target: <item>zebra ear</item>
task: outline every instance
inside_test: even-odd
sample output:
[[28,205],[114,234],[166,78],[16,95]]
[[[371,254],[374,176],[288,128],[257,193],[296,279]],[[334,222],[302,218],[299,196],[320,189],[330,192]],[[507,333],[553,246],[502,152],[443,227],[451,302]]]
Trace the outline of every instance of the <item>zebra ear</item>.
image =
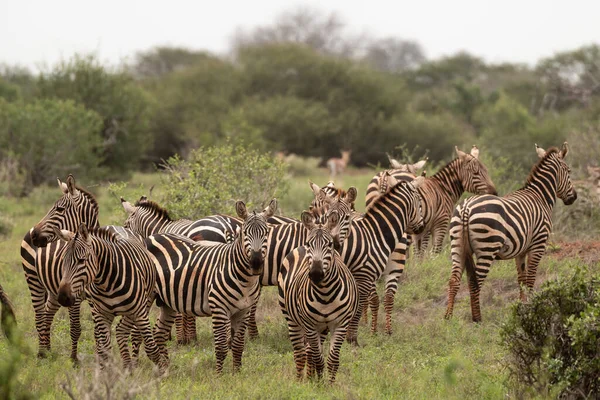
[[68,189],[66,183],[61,182],[61,181],[57,176],[57,180],[59,187],[63,193],[63,194],[67,194],[68,193]]
[[61,230],[54,226],[53,229],[56,236],[61,240],[62,240],[66,242],[70,241],[75,235],[73,232],[66,230]]
[[277,209],[277,201],[274,197],[270,202],[269,204],[263,211],[264,214],[267,219],[273,216],[275,213]]
[[424,183],[426,178],[422,176],[418,176],[420,177],[415,178],[411,183],[415,189],[417,189]]
[[66,182],[67,184],[68,193],[72,196],[78,196],[80,192],[79,191],[76,187],[75,179],[74,178],[72,174],[69,174],[69,175]]
[[320,189],[318,196],[317,195],[318,199],[328,204],[332,204],[333,203],[333,199],[322,189]]
[[309,230],[309,231],[313,229],[315,226],[315,220],[313,214],[308,211],[303,211],[301,215],[301,221],[305,228]]
[[467,154],[458,149],[457,145],[456,147],[455,145],[455,150],[457,154],[457,155],[461,160],[465,160],[467,158]]
[[86,225],[83,222],[79,227],[77,233],[77,235],[79,235],[81,239],[87,242],[88,240],[89,242],[89,232]]
[[355,202],[357,198],[357,191],[356,187],[351,186],[348,190],[345,198],[347,202],[351,204]]
[[402,164],[400,164],[397,160],[392,158],[388,153],[385,154],[387,155],[390,165],[390,167],[393,169],[400,169],[402,168]]
[[412,168],[415,172],[423,168],[427,161],[428,161],[428,157],[412,165]]
[[562,146],[560,154],[561,154],[561,158],[564,159],[567,155],[569,151],[568,147],[568,143],[565,141]]
[[128,214],[132,214],[135,212],[136,208],[136,207],[131,204],[131,203],[127,201],[122,197],[120,198],[121,202],[121,203],[124,209]]
[[246,219],[248,215],[246,206],[244,202],[242,201],[237,201],[235,206],[238,217],[244,220]]
[[473,145],[470,153],[474,158],[478,159],[479,154],[479,150],[477,146],[475,145]]
[[546,155],[546,151],[542,148],[537,145],[537,143],[535,143],[536,152],[539,158],[542,158]]
[[319,186],[309,180],[309,184],[315,196],[318,196],[320,191],[321,190]]
[[330,232],[338,224],[340,219],[339,214],[337,210],[332,210],[327,217],[327,227]]

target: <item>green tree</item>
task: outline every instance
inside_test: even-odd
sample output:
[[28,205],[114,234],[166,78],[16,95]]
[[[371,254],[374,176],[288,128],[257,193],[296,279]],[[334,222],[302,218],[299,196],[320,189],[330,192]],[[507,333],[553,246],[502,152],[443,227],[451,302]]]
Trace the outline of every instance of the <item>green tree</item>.
[[192,51],[188,49],[177,47],[158,46],[146,51],[137,53],[134,64],[130,67],[134,76],[141,78],[159,78],[169,73],[187,68],[207,59],[212,58],[208,53]]
[[59,64],[52,69],[40,75],[38,82],[39,97],[47,98],[70,99],[99,114],[103,118],[102,137],[102,153],[103,165],[116,172],[126,173],[139,167],[140,162],[146,151],[152,144],[153,138],[148,132],[150,117],[153,105],[152,99],[126,72],[112,71],[101,65],[95,56],[77,56],[70,60]]

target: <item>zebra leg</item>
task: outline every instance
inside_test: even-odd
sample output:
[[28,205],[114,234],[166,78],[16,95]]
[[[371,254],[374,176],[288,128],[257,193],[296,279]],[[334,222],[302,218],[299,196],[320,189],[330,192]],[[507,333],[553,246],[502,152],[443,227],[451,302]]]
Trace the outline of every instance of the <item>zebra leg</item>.
[[285,315],[288,327],[288,334],[293,346],[293,355],[296,368],[296,376],[298,380],[302,380],[304,370],[306,362],[306,355],[305,332],[301,327],[289,318],[289,316]]
[[160,375],[165,373],[169,365],[168,357],[165,357],[160,351],[154,340],[150,323],[147,312],[144,310],[135,320],[135,324],[140,334],[143,338],[143,341],[146,353],[151,361],[158,366]]
[[371,311],[372,315],[371,328],[371,333],[376,333],[377,331],[378,316],[379,306],[379,297],[377,293],[376,286],[376,282],[373,282],[372,290],[369,296],[368,301]]
[[35,324],[38,336],[38,358],[45,358],[50,350],[50,337],[44,335],[44,323],[45,305],[48,295],[46,290],[36,276],[31,273],[26,271],[26,280],[30,291],[35,318]]
[[232,316],[231,325],[231,347],[233,358],[233,372],[239,372],[242,364],[242,358],[245,345],[245,337],[247,325],[247,318],[249,310],[241,311]]
[[357,309],[350,322],[347,332],[347,341],[353,345],[358,346],[358,342],[357,337],[359,321],[361,317],[362,313],[363,307],[367,300],[371,290],[373,283],[366,280],[357,280],[356,282],[358,290],[359,298]]
[[432,232],[432,240],[433,244],[432,251],[433,254],[440,254],[443,249],[443,244],[446,233],[448,229],[448,224],[445,219],[444,222],[436,226]]
[[486,257],[479,257],[474,271],[469,271],[470,267],[467,267],[471,304],[472,318],[473,322],[481,322],[480,299],[480,291],[483,283],[486,277],[493,260]]
[[216,362],[216,373],[220,375],[222,373],[224,361],[227,355],[230,341],[230,318],[228,314],[225,310],[218,309],[216,310],[211,307],[212,311],[212,320]]
[[155,325],[154,332],[154,336],[155,342],[161,353],[168,361],[168,353],[166,345],[172,326],[176,319],[180,314],[165,305],[160,308],[160,313]]
[[94,322],[95,350],[99,363],[102,368],[105,366],[110,354],[111,344],[111,326],[114,319],[114,315],[102,314],[92,308],[92,313]]
[[[527,275],[526,286],[529,292],[533,290],[536,278],[538,266],[545,251],[545,240],[543,241],[543,247],[536,249],[530,251],[528,255],[527,264]],[[527,298],[524,299],[527,301]]]
[[[459,290],[464,269],[464,262],[472,262],[472,255],[463,255],[464,249],[462,243],[462,236],[460,232],[457,236],[452,238],[452,246],[451,250],[452,268],[450,280],[449,279],[447,309],[445,315],[445,319],[449,319],[452,317],[456,294],[457,294]],[[470,257],[470,261],[465,258]],[[462,229],[461,225],[460,229]]]
[[406,262],[407,242],[405,235],[398,244],[392,253],[385,271],[384,270],[385,281],[384,304],[384,309],[386,314],[385,323],[385,333],[391,336],[392,332],[391,325],[394,301],[394,298],[398,288],[398,284],[400,276],[403,273]]
[[256,300],[252,305],[249,313],[247,322],[249,339],[252,340],[256,339],[259,336],[256,320],[257,303],[259,301],[262,288],[262,285],[259,284],[258,289],[258,294]]
[[79,363],[78,356],[78,342],[81,335],[81,323],[80,316],[82,299],[78,298],[73,306],[68,308],[70,324],[71,350],[71,358],[74,363],[77,364]]
[[369,306],[371,303],[371,298],[373,297],[377,297],[376,287],[376,283],[374,282],[368,297],[367,300],[363,306],[362,318],[365,325],[366,324],[368,323],[368,312]]
[[132,350],[131,369],[137,368],[139,358],[139,354],[141,346],[143,342],[143,339],[139,331],[136,326],[133,326],[131,333]]
[[123,364],[124,369],[132,369],[132,363],[130,355],[128,342],[130,334],[134,325],[133,321],[126,316],[123,316],[117,324],[116,329],[116,338],[119,349],[120,354]]
[[[314,368],[312,368],[312,372],[316,372],[318,380],[322,378],[323,372],[325,365],[323,354],[321,350],[321,341],[320,334],[315,331],[308,331],[307,334],[307,338],[312,358],[312,363]],[[311,373],[310,377],[315,376]]]
[[[46,347],[44,348],[44,352],[50,352],[51,346],[51,328],[54,317],[57,312],[61,307],[57,300],[56,296],[49,295],[47,300],[45,304],[42,323],[42,335],[44,338]],[[37,355],[43,358],[45,355]],[[40,347],[40,353],[42,350]]]
[[175,320],[176,334],[177,345],[183,345],[187,344],[185,332],[185,327],[184,316],[180,313],[178,313]]
[[347,326],[341,326],[332,332],[330,343],[330,349],[327,361],[327,368],[329,376],[329,383],[332,384],[335,382],[337,372],[339,365],[339,356],[340,350],[347,332]]
[[188,344],[192,343],[197,342],[197,336],[196,317],[192,315],[187,315],[183,314],[182,316],[183,322],[183,326],[185,338],[185,342]]
[[527,273],[526,268],[526,255],[524,254],[522,255],[518,255],[515,259],[515,263],[516,263],[518,283],[520,291],[520,300],[525,303],[526,297],[524,289],[525,289]]

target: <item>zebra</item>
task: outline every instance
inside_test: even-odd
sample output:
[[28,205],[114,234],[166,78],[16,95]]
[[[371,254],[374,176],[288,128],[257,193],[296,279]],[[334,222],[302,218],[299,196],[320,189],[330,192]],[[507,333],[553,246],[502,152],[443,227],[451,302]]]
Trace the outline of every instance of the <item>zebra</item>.
[[2,285],[0,285],[0,299],[1,309],[0,320],[0,324],[7,338],[11,338],[12,325],[16,323],[16,319],[15,314],[14,307],[8,296],[3,289]]
[[[459,288],[463,270],[466,269],[469,285],[473,322],[481,322],[479,295],[481,287],[493,261],[497,259],[515,259],[521,300],[526,301],[523,285],[529,290],[533,288],[539,263],[545,251],[546,244],[552,229],[552,211],[557,197],[561,199],[565,205],[570,205],[578,198],[570,178],[570,169],[564,160],[568,153],[568,145],[566,141],[560,150],[554,147],[546,151],[538,147],[539,161],[532,169],[523,188],[501,197],[491,195],[473,196],[460,203],[454,211],[450,227],[452,262],[452,270],[448,290],[448,302],[445,319],[451,318],[456,294]],[[477,258],[477,263],[473,259],[473,255]]]
[[194,242],[183,236],[171,234],[158,234],[146,238],[146,244],[158,274],[157,287],[160,312],[154,332],[157,344],[162,354],[167,356],[165,343],[177,312],[197,316],[212,316],[217,373],[222,373],[223,364],[230,347],[232,349],[234,372],[240,369],[244,344],[247,314],[258,297],[260,275],[262,271],[267,248],[267,237],[269,230],[267,220],[276,211],[277,203],[274,198],[262,213],[249,213],[241,200],[236,203],[237,215],[244,221],[239,233],[232,243],[214,243],[210,245]]
[[354,278],[334,248],[334,241],[328,230],[338,224],[339,215],[336,210],[330,213],[324,224],[317,224],[313,215],[306,211],[301,214],[302,223],[309,232],[305,245],[297,248],[288,254],[282,264],[278,277],[279,304],[288,324],[288,332],[294,351],[294,359],[296,366],[297,378],[301,380],[308,353],[308,363],[307,376],[312,377],[315,371],[320,379],[323,373],[324,363],[322,347],[328,330],[331,334],[331,340],[327,366],[330,384],[334,382],[339,364],[339,352],[346,336],[347,329],[358,305],[358,291]]
[[417,258],[421,258],[428,246],[430,237],[433,243],[432,251],[435,255],[441,252],[444,239],[447,232],[453,208],[465,191],[480,195],[487,194],[498,195],[494,184],[489,175],[486,167],[479,159],[479,149],[474,144],[470,154],[464,153],[455,146],[457,157],[434,175],[426,179],[424,183],[418,190],[423,200],[423,216],[426,226],[425,230],[420,235],[413,235],[412,240],[415,244],[415,251]]
[[62,266],[62,272],[57,299],[59,304],[66,307],[73,307],[84,292],[91,305],[97,354],[101,365],[105,364],[110,350],[112,322],[116,316],[123,316],[116,327],[116,337],[124,367],[128,368],[132,366],[128,345],[129,337],[133,328],[143,340],[147,355],[159,368],[161,374],[166,371],[167,361],[161,354],[154,340],[149,320],[148,312],[154,300],[156,283],[156,270],[144,245],[138,240],[124,239],[105,227],[88,230],[85,224],[81,224],[75,233],[54,228],[61,240],[54,255],[56,262]]
[[[21,260],[27,284],[30,291],[35,315],[35,324],[39,340],[38,357],[44,358],[51,350],[50,327],[46,322],[52,319],[59,307],[56,297],[60,280],[60,266],[56,264],[54,257],[56,251],[57,239],[55,228],[74,231],[83,223],[89,228],[99,228],[98,214],[99,206],[94,196],[83,188],[76,186],[74,175],[69,175],[64,183],[58,179],[58,185],[62,194],[42,220],[27,232],[21,243]],[[69,310],[71,349],[71,358],[74,362],[78,362],[77,353],[77,344],[81,334],[80,315],[80,302],[79,298]],[[39,263],[35,260],[44,255],[44,261]]]
[[[163,233],[172,233],[188,237],[196,241],[205,240],[222,243],[232,242],[236,231],[240,228],[242,223],[239,219],[223,215],[208,216],[194,221],[186,219],[173,220],[166,209],[143,196],[133,205],[121,197],[121,203],[128,216],[123,226],[129,229],[145,238],[154,234]],[[176,335],[178,344],[186,344],[197,341],[196,322],[194,316],[178,315],[176,319]]]
[[[300,220],[273,226],[268,235],[268,248],[265,260],[265,266],[260,281],[261,286],[276,286],[280,267],[283,260],[289,252],[305,243],[308,236],[308,232]],[[351,187],[342,196],[335,199],[326,196],[324,192],[320,193],[318,202],[323,202],[320,206],[313,206],[310,211],[320,223],[331,212],[336,211],[339,216],[337,227],[332,227],[331,233],[334,241],[334,247],[339,250],[342,239],[348,235],[353,214],[352,207],[357,195],[356,187]],[[248,331],[250,339],[255,339],[258,335],[258,330],[256,322],[256,315],[257,303],[254,303],[248,318]]]

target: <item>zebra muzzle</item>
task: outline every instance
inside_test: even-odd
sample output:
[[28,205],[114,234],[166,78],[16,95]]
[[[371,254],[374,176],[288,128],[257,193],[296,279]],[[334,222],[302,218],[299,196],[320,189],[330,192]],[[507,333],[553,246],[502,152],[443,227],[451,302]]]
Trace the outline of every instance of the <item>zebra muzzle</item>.
[[262,254],[259,250],[259,252],[253,251],[251,256],[250,259],[250,267],[253,275],[257,275],[261,274],[263,269],[264,263],[264,257],[263,259]]
[[572,195],[567,198],[567,199],[563,201],[565,205],[570,205],[574,203],[577,199],[577,194],[575,190],[574,189]]
[[48,243],[48,239],[47,235],[44,235],[39,228],[35,227],[31,233],[30,237],[31,237],[32,244],[37,247],[45,247]]
[[70,307],[74,305],[75,303],[75,297],[72,292],[71,284],[67,284],[61,283],[59,287],[58,296],[58,301],[60,305],[66,307]]
[[318,285],[323,281],[324,277],[324,273],[321,262],[315,261],[309,272],[309,278],[313,284]]

